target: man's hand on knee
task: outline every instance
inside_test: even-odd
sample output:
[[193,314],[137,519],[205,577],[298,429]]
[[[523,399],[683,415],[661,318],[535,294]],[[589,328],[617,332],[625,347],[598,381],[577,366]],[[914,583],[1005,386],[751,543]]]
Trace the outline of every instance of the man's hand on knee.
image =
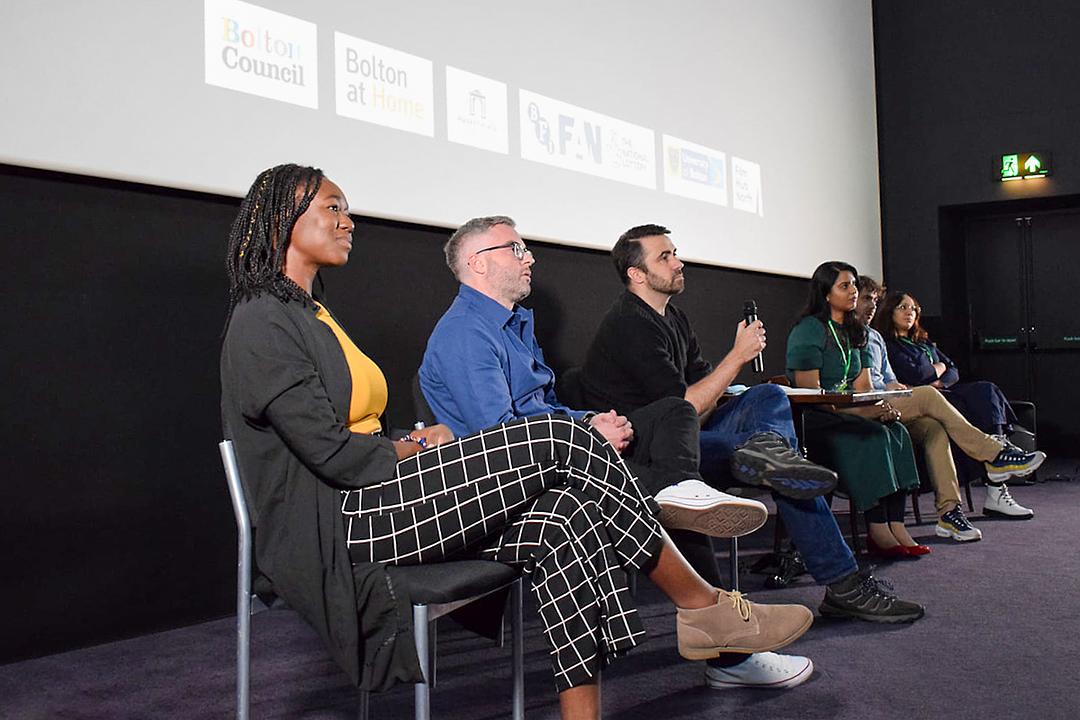
[[632,425],[626,417],[618,414],[613,410],[603,413],[598,413],[591,418],[590,425],[600,433],[618,452],[622,453],[629,445],[633,438],[633,430]]

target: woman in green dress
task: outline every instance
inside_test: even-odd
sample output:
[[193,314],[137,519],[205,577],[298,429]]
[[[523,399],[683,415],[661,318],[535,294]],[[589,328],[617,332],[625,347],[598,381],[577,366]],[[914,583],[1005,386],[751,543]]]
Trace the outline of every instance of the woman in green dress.
[[[919,485],[910,436],[899,420],[900,413],[885,402],[869,406],[807,410],[805,443],[813,460],[835,470],[858,508],[866,514],[870,549],[881,555],[900,558],[929,554],[931,548],[917,543],[907,531],[903,523],[906,492]],[[812,277],[807,305],[788,337],[786,359],[788,378],[795,387],[824,389],[830,392],[871,392],[866,329],[855,316],[858,274],[854,266],[834,260],[818,266]]]

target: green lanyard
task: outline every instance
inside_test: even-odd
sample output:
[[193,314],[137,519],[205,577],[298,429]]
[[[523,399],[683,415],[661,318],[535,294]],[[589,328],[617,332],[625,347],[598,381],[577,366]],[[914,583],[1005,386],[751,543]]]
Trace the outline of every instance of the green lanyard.
[[834,326],[834,322],[830,318],[828,325],[838,349],[844,357],[843,375],[842,380],[834,389],[838,392],[845,392],[848,387],[848,375],[852,362],[852,352],[850,345],[846,348],[842,345]]
[[922,351],[927,357],[931,365],[935,364],[937,361],[931,349],[926,345],[920,343],[916,343],[903,336],[898,336],[898,338],[901,342],[905,343]]

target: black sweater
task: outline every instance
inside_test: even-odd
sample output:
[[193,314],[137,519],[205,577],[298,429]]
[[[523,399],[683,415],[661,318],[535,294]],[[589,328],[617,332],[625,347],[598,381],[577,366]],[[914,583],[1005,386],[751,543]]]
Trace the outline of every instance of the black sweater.
[[684,397],[687,388],[710,373],[713,367],[702,357],[698,342],[684,313],[672,303],[668,303],[665,315],[661,315],[644,301],[628,291],[624,291],[611,307],[601,323],[587,353],[581,381],[586,407],[613,408],[621,414],[626,414],[664,397]]
[[296,302],[284,303],[267,293],[237,305],[228,326],[221,357],[222,414],[225,437],[234,441],[255,532],[254,550],[257,569],[271,584],[274,592],[319,632],[333,657],[356,685],[368,690],[384,690],[398,681],[419,681],[421,676],[413,642],[409,598],[396,593],[382,564],[352,565],[347,548],[340,489],[358,488],[393,477],[397,459],[392,442],[385,438],[353,433],[346,427],[352,383],[343,351],[329,327],[315,317],[315,309]]

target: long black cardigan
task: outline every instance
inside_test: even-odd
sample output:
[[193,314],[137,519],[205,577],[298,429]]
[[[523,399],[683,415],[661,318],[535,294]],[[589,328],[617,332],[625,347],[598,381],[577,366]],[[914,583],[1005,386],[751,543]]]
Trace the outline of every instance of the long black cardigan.
[[384,567],[378,564],[352,565],[347,548],[340,490],[358,488],[393,477],[397,457],[390,439],[349,432],[346,423],[351,395],[351,379],[343,351],[329,327],[315,317],[315,308],[265,295],[238,303],[229,323],[221,356],[222,414],[225,437],[233,439],[255,529],[255,559],[258,570],[270,583],[274,592],[319,632],[336,662],[345,670],[355,685],[370,690],[384,690],[399,681],[416,682],[422,678],[412,638],[412,623],[409,599],[396,592]]

